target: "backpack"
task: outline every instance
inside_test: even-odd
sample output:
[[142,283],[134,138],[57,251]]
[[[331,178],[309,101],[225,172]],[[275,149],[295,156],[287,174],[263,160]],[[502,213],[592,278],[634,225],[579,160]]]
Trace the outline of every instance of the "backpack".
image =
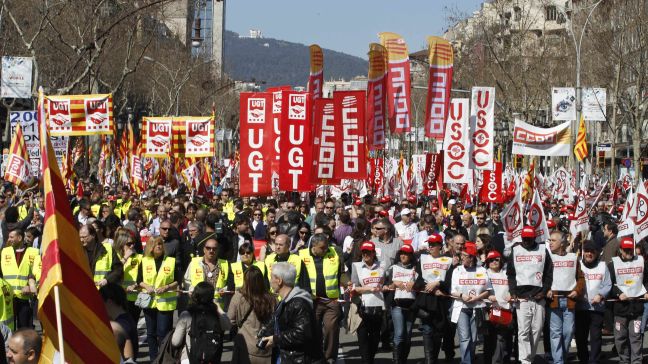
[[192,313],[192,320],[191,327],[189,332],[191,348],[188,353],[188,359],[191,364],[207,364],[220,363],[223,349],[223,331],[220,325],[217,311],[211,312],[201,311]]

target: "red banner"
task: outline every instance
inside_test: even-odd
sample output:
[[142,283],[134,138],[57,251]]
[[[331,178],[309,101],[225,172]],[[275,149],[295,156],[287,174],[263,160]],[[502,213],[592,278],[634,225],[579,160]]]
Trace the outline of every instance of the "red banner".
[[311,145],[312,141],[311,132],[312,102],[310,94],[306,92],[288,91],[282,91],[282,96],[281,137],[281,169],[279,172],[279,186],[282,191],[296,191],[303,192],[312,190],[312,186],[310,182],[310,169],[312,164],[311,155]]
[[335,115],[334,122],[336,126],[335,130],[340,132],[335,135],[336,139],[336,149],[340,154],[336,155],[335,162],[334,177],[341,179],[354,179],[358,180],[365,179],[367,175],[366,164],[365,133],[364,121],[365,121],[365,91],[336,91],[333,98],[335,111]]
[[437,189],[437,185],[443,185],[443,176],[442,172],[443,158],[443,153],[426,153],[426,163],[424,179],[423,188],[424,188],[423,193],[428,196],[431,195],[431,192]]
[[336,135],[340,134],[341,130],[336,128],[337,126],[334,120],[335,116],[333,99],[322,99],[314,100],[313,105],[314,122],[312,155],[313,161],[311,171],[311,183],[321,185],[336,185],[340,183],[340,179],[334,179],[335,160],[337,156],[336,151]]
[[483,179],[483,183],[481,187],[480,195],[480,199],[482,202],[499,203],[504,202],[504,195],[502,192],[502,162],[494,162],[495,169],[492,171],[484,171]]
[[394,33],[384,32],[379,34],[382,45],[387,49],[388,55],[388,71],[387,84],[390,126],[392,134],[398,134],[411,131],[410,86],[410,67],[408,49],[404,39],[399,35]]
[[384,184],[384,162],[383,158],[370,158],[369,163],[370,167],[370,171],[368,179],[369,181],[369,187],[371,188],[373,195],[378,196],[382,196],[384,193],[383,182]]
[[270,138],[274,141],[273,144],[274,148],[270,149],[272,153],[270,154],[271,162],[271,171],[278,175],[280,170],[280,158],[281,154],[280,143],[281,130],[282,98],[282,90],[291,90],[291,86],[281,86],[269,88],[266,91],[272,94],[272,108],[273,126],[270,132]]
[[385,129],[386,107],[386,85],[387,63],[387,52],[385,48],[379,44],[373,43],[370,45],[369,60],[369,69],[367,91],[368,92],[367,103],[366,121],[367,127],[367,142],[369,150],[381,150],[385,149]]
[[308,90],[312,95],[313,101],[322,98],[322,87],[324,83],[323,74],[323,69],[324,61],[322,49],[318,45],[314,44],[309,47],[310,53],[310,71],[308,85]]
[[426,102],[425,136],[430,138],[443,139],[450,101],[453,71],[453,51],[452,47],[448,41],[439,37],[428,37],[429,63],[429,75],[428,90]]
[[251,93],[245,92],[240,94],[240,179],[239,183],[241,196],[258,196],[271,195],[272,189],[271,158],[273,148],[271,136],[272,127],[271,122],[272,93]]
[[470,116],[472,137],[470,165],[472,169],[489,170],[493,170],[494,150],[494,117],[495,95],[495,88],[489,87],[472,87],[472,93],[471,112]]

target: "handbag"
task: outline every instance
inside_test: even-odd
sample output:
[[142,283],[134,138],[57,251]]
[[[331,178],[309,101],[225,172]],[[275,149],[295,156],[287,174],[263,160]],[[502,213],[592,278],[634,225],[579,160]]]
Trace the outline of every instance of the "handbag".
[[230,335],[230,341],[233,341],[237,334],[238,334],[238,330],[242,327],[253,310],[251,306],[250,308],[244,316],[240,324],[234,325],[230,328],[229,337]]
[[506,309],[499,307],[491,307],[489,314],[489,322],[494,325],[503,326],[507,327],[511,325],[513,316],[512,310]]
[[145,292],[139,292],[137,296],[136,300],[134,304],[138,307],[145,309],[150,307],[152,302],[152,296],[149,294]]

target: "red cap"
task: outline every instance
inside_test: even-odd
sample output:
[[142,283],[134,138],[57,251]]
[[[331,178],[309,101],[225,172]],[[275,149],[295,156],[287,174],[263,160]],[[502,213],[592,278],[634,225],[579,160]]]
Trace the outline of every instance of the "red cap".
[[522,230],[521,237],[524,238],[534,238],[536,237],[535,230],[533,227],[529,226],[525,226]]
[[437,206],[433,206],[431,209],[432,212],[437,212],[439,210]]
[[375,251],[375,245],[373,242],[369,241],[366,241],[362,243],[360,250],[363,251]]
[[632,238],[630,237],[625,237],[621,239],[620,244],[620,248],[623,249],[633,249],[634,247],[634,242]]
[[384,196],[382,197],[381,197],[379,201],[381,202],[379,203],[389,203],[391,202],[391,198],[388,196]]
[[619,205],[621,206],[618,206],[617,211],[622,212],[624,209],[623,205]]
[[556,227],[556,223],[552,220],[548,220],[547,223],[547,227],[551,229],[551,228],[555,228]]
[[434,233],[435,234],[431,234],[427,239],[428,244],[435,244],[433,243],[443,244],[443,239],[441,236],[441,235]]
[[569,209],[574,209],[574,205],[573,204],[569,204],[565,206]]
[[407,253],[413,253],[414,251],[412,246],[408,244],[404,244],[399,250],[399,251]]
[[474,242],[468,241],[465,244],[464,252],[469,255],[473,256],[477,256],[477,250],[476,245]]
[[407,200],[412,203],[415,203],[417,199],[416,196],[412,195],[408,196]]
[[487,255],[486,260],[489,260],[501,257],[501,254],[496,250],[491,250]]
[[358,206],[362,205],[362,200],[360,198],[356,198],[354,202],[355,205]]
[[564,206],[560,208],[560,212],[566,212],[568,211],[567,207]]
[[387,217],[388,215],[388,211],[384,210],[380,210],[378,214],[382,217]]
[[569,213],[567,219],[570,220],[576,220],[575,214],[573,213]]

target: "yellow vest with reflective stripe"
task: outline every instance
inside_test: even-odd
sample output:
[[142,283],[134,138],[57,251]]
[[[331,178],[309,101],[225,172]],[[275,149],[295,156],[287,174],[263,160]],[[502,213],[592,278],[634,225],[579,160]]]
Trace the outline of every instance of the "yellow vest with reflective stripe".
[[[235,262],[231,264],[231,268],[236,289],[242,288],[244,281],[244,271],[242,262]],[[258,261],[254,261],[253,265],[260,269],[263,274],[265,274],[266,268],[265,263]]]
[[[165,257],[160,267],[159,271],[156,271],[155,259],[152,257],[143,257],[141,262],[143,273],[142,281],[156,289],[174,282],[175,262],[175,258],[171,257]],[[176,291],[168,291],[163,293],[154,295],[151,308],[156,308],[160,311],[171,311],[176,310],[178,294]]]
[[[323,264],[322,273],[324,277],[327,297],[323,297],[334,299],[339,298],[340,291],[338,277],[339,261],[339,257],[334,248],[330,247],[323,258]],[[312,295],[316,297],[316,288],[317,274],[315,265],[310,249],[301,249],[299,253],[308,273],[311,287]]]
[[22,288],[28,285],[28,278],[30,274],[33,275],[37,283],[40,279],[41,269],[41,258],[38,249],[30,247],[26,248],[20,266],[17,265],[14,248],[12,247],[7,247],[2,249],[0,266],[4,278],[11,287],[15,296],[21,299],[29,299],[29,296],[23,295],[21,292]]
[[11,285],[4,280],[5,279],[0,278],[0,293],[2,294],[2,298],[0,300],[0,322],[6,325],[13,331],[15,330],[14,316],[13,305],[13,293]]
[[[300,275],[301,265],[302,261],[299,255],[294,254],[290,254],[287,262],[295,266],[296,270],[296,276],[295,285],[299,281]],[[271,253],[265,260],[265,264],[268,271],[268,279],[270,280],[271,277],[272,265],[276,263],[276,259],[277,255],[276,253]]]
[[104,279],[111,270],[113,253],[112,249],[112,245],[109,243],[102,243],[107,253],[103,255],[95,262],[95,272],[93,278],[95,284],[99,283],[100,281]]
[[101,205],[102,204],[93,204],[95,205],[91,205],[91,211],[94,216],[95,217],[100,218],[99,213],[100,213]]
[[122,286],[127,292],[127,300],[132,302],[136,301],[137,296],[138,292],[128,292],[127,289],[128,287],[137,283],[139,268],[143,256],[140,254],[134,254],[129,257],[124,265],[124,276]]
[[[219,273],[216,279],[215,284],[215,292],[214,296],[220,301],[221,297],[217,290],[223,289],[227,286],[227,282],[229,271],[229,261],[222,259],[218,259],[217,263],[219,266]],[[191,261],[189,268],[191,273],[191,291],[199,283],[205,281],[205,276],[203,266],[200,264],[204,257],[194,257]]]
[[123,215],[126,215],[132,203],[132,201],[130,200],[124,203],[122,199],[118,199],[115,206],[114,210],[114,214],[120,218],[121,219]]
[[19,221],[25,219],[27,216],[28,211],[27,207],[23,204],[23,205],[18,206],[18,211]]

